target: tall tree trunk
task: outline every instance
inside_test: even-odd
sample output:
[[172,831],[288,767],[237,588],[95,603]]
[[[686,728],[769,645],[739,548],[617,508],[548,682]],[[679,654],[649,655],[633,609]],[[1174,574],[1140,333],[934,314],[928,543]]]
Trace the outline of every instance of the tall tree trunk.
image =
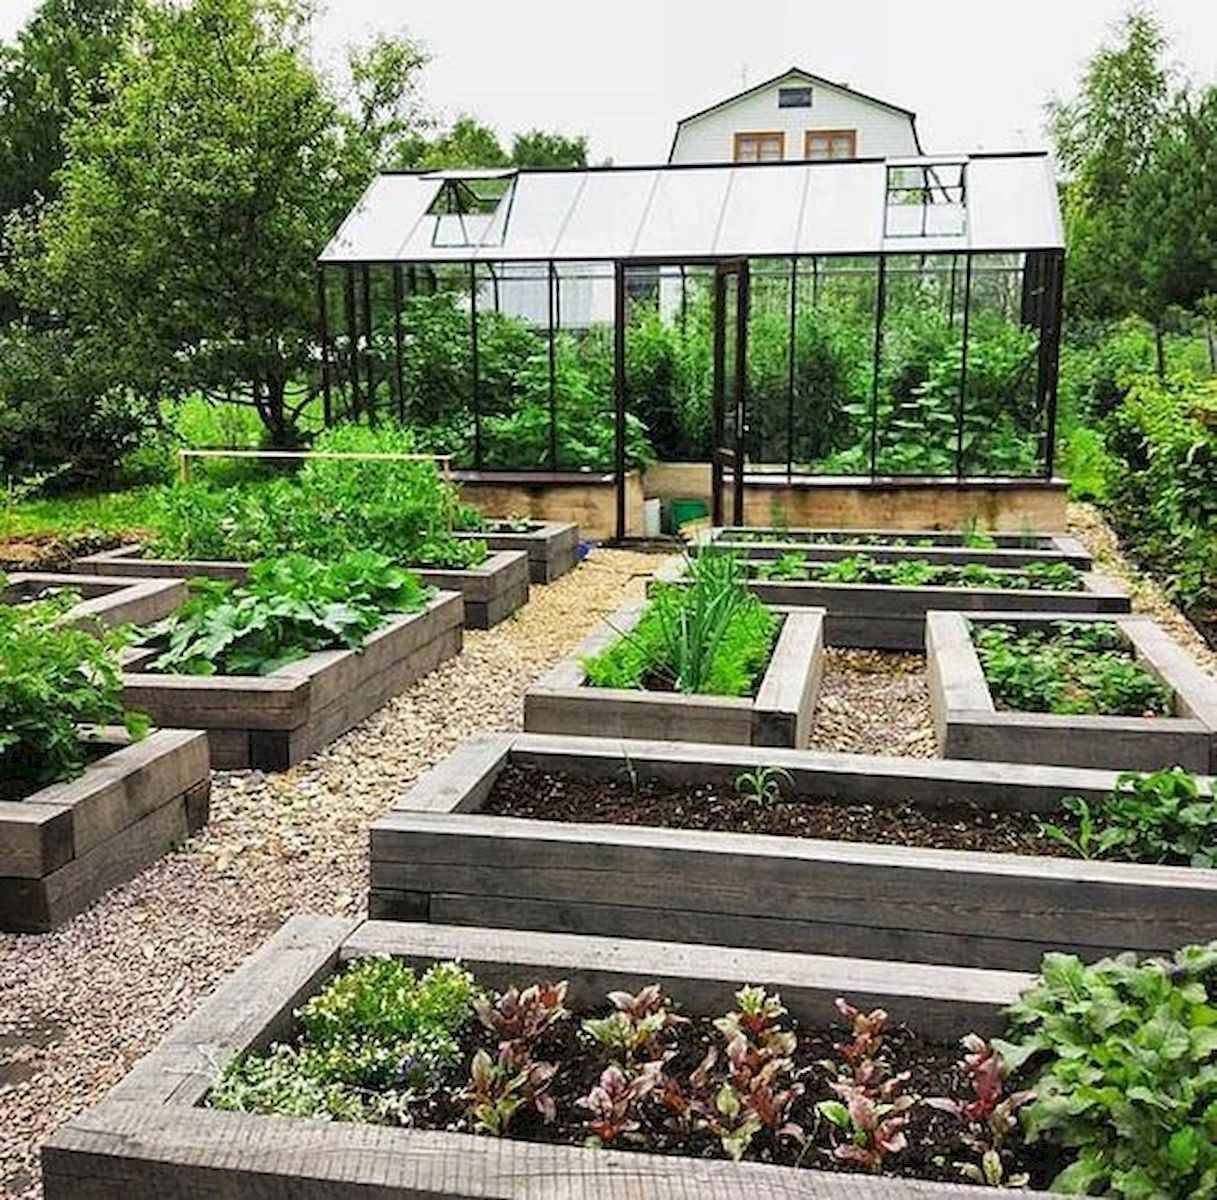
[[271,449],[294,449],[295,442],[294,431],[287,418],[285,394],[287,389],[285,381],[272,373],[266,380],[266,394],[265,399],[266,417]]
[[1217,333],[1215,333],[1213,322],[1207,319],[1204,322],[1205,333],[1210,359],[1210,368],[1212,373],[1217,374]]

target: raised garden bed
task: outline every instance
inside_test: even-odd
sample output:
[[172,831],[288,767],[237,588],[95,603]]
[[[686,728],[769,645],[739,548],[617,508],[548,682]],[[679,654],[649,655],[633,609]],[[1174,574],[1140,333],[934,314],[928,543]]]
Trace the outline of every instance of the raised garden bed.
[[544,585],[552,582],[573,569],[579,561],[579,526],[570,522],[525,520],[521,522],[499,521],[491,519],[484,530],[473,532],[456,532],[452,535],[459,540],[481,540],[492,551],[524,551],[528,557],[530,582]]
[[942,531],[756,527],[720,527],[709,531],[706,541],[719,549],[735,551],[753,559],[776,559],[789,552],[807,552],[819,560],[830,561],[861,553],[883,563],[922,558],[933,563],[963,565],[974,563],[995,567],[1020,567],[1032,562],[1064,562],[1083,571],[1093,567],[1092,555],[1076,537],[1057,533],[987,533],[980,536]]
[[580,645],[574,655],[564,659],[532,685],[525,694],[524,728],[531,732],[788,747],[806,747],[823,670],[823,612],[813,609],[787,610],[771,656],[753,696],[690,695],[677,692],[588,686],[583,660],[606,649],[635,628],[646,606],[639,602],[619,609]]
[[[1130,599],[1116,581],[1092,571],[1078,576],[1079,588],[1073,591],[1003,587],[941,586],[905,586],[882,583],[828,583],[816,581],[756,578],[757,560],[749,560],[749,589],[768,605],[782,607],[817,607],[826,609],[825,636],[827,646],[872,649],[920,651],[924,648],[926,613],[930,610],[1054,612],[1065,615],[1076,613],[1127,613],[1130,609]],[[686,571],[685,559],[676,556],[663,564],[654,576],[657,583],[680,583]]]
[[[1068,949],[1090,959],[1125,949],[1163,951],[1217,935],[1217,873],[1208,870],[1065,858],[1066,850],[1039,832],[1035,813],[1059,819],[1062,799],[1075,795],[1097,807],[1117,785],[1114,771],[520,734],[470,741],[421,780],[371,830],[371,916],[682,941],[1023,970],[1035,968],[1045,950]],[[765,784],[778,782],[781,803]]]
[[[1007,704],[999,708],[974,643],[974,630],[997,626],[1011,626],[1016,633],[1049,637],[1062,631],[1061,618],[1046,613],[987,616],[932,611],[926,621],[926,648],[931,700],[939,745],[945,757],[1154,771],[1174,764],[1202,774],[1217,774],[1217,680],[1200,669],[1189,656],[1151,617],[1136,615],[1079,615],[1068,618],[1084,627],[1115,628],[1124,647],[1120,652],[1168,689],[1168,710],[1158,715],[1114,715],[1012,710]],[[1066,705],[1070,698],[1060,671],[1049,682],[1064,688]]]
[[[466,569],[408,568],[424,582],[439,589],[460,592],[465,602],[465,624],[466,628],[487,629],[499,623],[527,603],[529,588],[529,558],[523,551],[499,551],[490,554],[480,565]],[[77,567],[119,575],[152,576],[179,578],[204,577],[243,583],[248,575],[248,563],[198,560],[172,560],[143,558],[140,545],[132,545],[77,560]]]
[[124,730],[106,727],[97,731],[90,763],[78,778],[48,786],[19,799],[0,799],[0,929],[12,932],[47,932],[92,903],[109,889],[129,879],[207,823],[210,782],[207,737],[201,732],[178,729],[156,730],[141,741],[131,742]]
[[[68,1120],[42,1148],[44,1187],[48,1200],[151,1200],[172,1196],[325,1197],[329,1200],[405,1200],[417,1197],[496,1197],[506,1200],[577,1194],[585,1200],[674,1200],[694,1193],[711,1197],[763,1196],[788,1200],[886,1200],[931,1193],[955,1200],[982,1200],[992,1189],[755,1163],[633,1152],[460,1132],[267,1116],[203,1107],[220,1068],[234,1057],[259,1052],[297,1031],[293,1014],[348,964],[388,954],[418,969],[458,958],[482,986],[498,989],[545,980],[567,980],[566,1006],[577,1013],[601,1005],[608,990],[635,992],[656,982],[695,1017],[735,1008],[737,988],[746,981],[780,992],[789,1020],[810,1028],[841,1020],[833,1002],[843,995],[863,1009],[880,1007],[914,1020],[922,1037],[941,1040],[943,1060],[959,1056],[953,1041],[969,1031],[990,1034],[1003,1028],[1002,1011],[1033,981],[1021,974],[778,954],[649,942],[296,917],[236,971],[95,1107]],[[958,1122],[944,1119],[932,1129],[958,1130]],[[818,1153],[807,1164],[828,1160]]]
[[49,572],[22,572],[9,575],[3,594],[3,602],[11,604],[31,600],[59,591],[74,591],[82,597],[65,618],[67,623],[81,627],[149,624],[161,620],[177,609],[187,597],[186,587],[180,579],[165,578],[136,581],[102,574],[68,574]]
[[123,700],[130,707],[150,714],[160,726],[190,726],[208,731],[214,768],[282,770],[296,764],[356,725],[421,676],[460,652],[463,642],[463,601],[459,594],[441,591],[419,612],[390,616],[359,650],[340,649],[320,651],[264,675],[223,675],[155,674],[146,670],[157,650],[129,651],[125,665]]

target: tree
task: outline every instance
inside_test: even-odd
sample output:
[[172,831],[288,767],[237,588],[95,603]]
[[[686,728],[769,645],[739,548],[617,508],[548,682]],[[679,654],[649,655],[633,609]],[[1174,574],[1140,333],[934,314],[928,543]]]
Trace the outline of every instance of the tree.
[[513,140],[511,158],[514,165],[527,168],[560,167],[585,167],[587,163],[587,137],[583,136],[568,138],[560,134],[535,129],[524,133],[516,134]]
[[39,251],[23,272],[28,298],[54,315],[104,359],[108,375],[142,397],[179,397],[194,393],[254,405],[274,446],[292,442],[296,418],[310,397],[315,371],[316,326],[314,257],[352,204],[390,143],[408,133],[411,84],[422,58],[381,45],[353,73],[354,104],[346,110],[318,76],[303,49],[309,8],[292,0],[195,0],[187,6],[159,0],[146,9],[113,71],[113,102],[69,128],[61,198],[47,210],[38,228]]
[[1130,191],[1130,208],[1137,218],[1130,227],[1129,249],[1139,266],[1140,283],[1133,301],[1138,312],[1160,329],[1169,308],[1206,309],[1205,299],[1217,292],[1217,88],[1210,88],[1197,99],[1182,94]]
[[460,168],[493,168],[510,166],[510,159],[500,144],[494,131],[471,116],[465,115],[458,118],[449,131],[424,149],[420,156],[418,166],[430,170]]
[[1049,107],[1050,126],[1060,163],[1065,170],[1064,209],[1070,258],[1068,303],[1072,309],[1098,317],[1122,316],[1138,309],[1137,293],[1141,283],[1133,241],[1138,215],[1132,201],[1134,182],[1146,167],[1171,114],[1171,79],[1163,60],[1167,42],[1158,20],[1142,9],[1132,9],[1123,20],[1115,44],[1102,46],[1085,67],[1079,94],[1071,101],[1051,103]]

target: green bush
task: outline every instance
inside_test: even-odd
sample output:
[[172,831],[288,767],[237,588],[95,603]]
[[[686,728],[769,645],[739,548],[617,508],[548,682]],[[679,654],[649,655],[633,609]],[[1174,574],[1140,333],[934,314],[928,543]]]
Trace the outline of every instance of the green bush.
[[145,641],[161,650],[148,669],[159,672],[183,674],[265,675],[319,650],[345,647],[358,650],[389,614],[422,611],[433,593],[412,574],[371,550],[364,549],[326,563],[297,554],[258,561],[251,566],[248,584],[239,586],[214,580],[192,580],[193,595],[174,615],[148,632]]
[[[97,636],[62,624],[65,614],[80,598],[72,592],[63,592],[48,599],[0,605],[0,779],[16,784],[21,793],[78,776],[87,762],[87,747],[79,735],[79,725],[124,725],[133,736],[142,737],[149,725],[146,717],[123,707],[119,652],[130,640],[129,632],[112,630]],[[0,575],[0,590],[6,581]]]

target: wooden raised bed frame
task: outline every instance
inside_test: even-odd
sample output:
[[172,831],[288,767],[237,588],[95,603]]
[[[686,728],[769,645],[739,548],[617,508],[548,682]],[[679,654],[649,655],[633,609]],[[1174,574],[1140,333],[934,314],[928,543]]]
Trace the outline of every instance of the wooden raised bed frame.
[[128,652],[123,697],[127,706],[150,713],[157,725],[187,725],[208,730],[214,768],[283,770],[299,762],[353,727],[420,677],[460,652],[463,643],[462,598],[457,593],[439,592],[421,612],[392,615],[358,651],[345,649],[319,651],[264,676],[210,676],[155,674],[139,670],[157,651]]
[[689,830],[544,821],[482,815],[480,811],[507,761],[590,777],[619,778],[624,764],[641,779],[732,786],[739,773],[761,767],[783,767],[793,778],[792,795],[831,796],[862,803],[896,797],[928,806],[968,798],[1000,808],[1052,813],[1069,794],[1096,802],[1113,788],[1118,773],[1066,768],[504,733],[467,742],[428,774],[371,827],[371,913],[373,917],[644,938],[1020,970],[1036,970],[1045,950],[1070,950],[1090,960],[1125,949],[1162,952],[1217,937],[1217,871]]
[[[449,569],[408,567],[422,582],[443,590],[461,592],[465,602],[465,627],[476,629],[488,629],[510,616],[527,602],[529,593],[529,557],[522,551],[491,552],[485,562],[469,569]],[[204,577],[242,583],[248,578],[249,563],[205,560],[171,560],[142,558],[140,545],[131,545],[77,559],[76,567],[120,575],[149,576],[179,578]]]
[[12,932],[47,932],[97,900],[107,890],[129,879],[207,824],[210,784],[207,736],[192,730],[158,730],[133,743],[122,729],[106,728],[98,731],[96,740],[114,749],[90,764],[79,778],[44,788],[21,800],[0,800],[0,929]]
[[48,572],[21,572],[8,575],[3,597],[4,603],[15,604],[33,599],[45,589],[54,588],[79,592],[81,599],[64,618],[65,623],[82,628],[103,628],[126,624],[141,625],[157,622],[175,611],[187,599],[187,590],[183,581],[171,578],[137,580],[97,574],[72,574]]
[[[573,569],[579,562],[579,526],[571,522],[549,521],[535,521],[527,519],[528,529],[521,531],[498,530],[458,532],[453,535],[457,540],[483,540],[491,551],[522,551],[528,554],[530,583],[547,585]],[[502,523],[488,517],[491,524]]]
[[[827,646],[923,652],[925,641],[925,614],[931,610],[981,612],[1044,611],[1068,617],[1078,613],[1127,613],[1130,609],[1130,598],[1114,580],[1097,573],[1084,573],[1082,591],[1064,591],[961,587],[914,587],[885,584],[843,584],[800,581],[748,579],[748,588],[765,603],[775,607],[817,607],[826,609],[825,636]],[[680,584],[684,576],[684,558],[672,557],[655,572],[655,582]]]
[[[728,526],[711,529],[702,541],[722,550],[730,550],[752,559],[775,559],[789,552],[804,552],[818,560],[831,561],[862,554],[882,563],[921,559],[937,564],[963,565],[973,563],[996,567],[1018,568],[1032,562],[1063,562],[1085,572],[1093,569],[1092,555],[1077,538],[1063,533],[987,533],[997,543],[995,548],[971,548],[963,545],[963,534],[937,530],[878,530],[835,528],[755,528]],[[740,540],[735,534],[775,534],[772,541]],[[911,544],[897,547],[882,542],[894,538],[905,539]],[[918,546],[910,543],[929,540],[933,546]],[[1037,543],[1033,548],[1024,545],[1029,539]],[[832,541],[819,540],[824,535],[832,535]]]
[[763,1165],[567,1146],[455,1133],[265,1116],[200,1108],[218,1070],[234,1056],[259,1051],[293,1033],[293,1012],[347,961],[377,954],[400,955],[417,968],[458,957],[488,987],[560,978],[569,981],[568,1003],[577,1008],[600,1002],[607,991],[660,982],[690,1011],[726,1011],[738,986],[747,982],[777,989],[792,1016],[805,1023],[833,1021],[835,996],[905,1014],[925,1034],[951,1040],[970,1030],[989,1035],[1001,1029],[1000,1013],[1032,980],[1026,975],[756,952],[636,941],[295,917],[230,976],[94,1107],[68,1120],[41,1149],[46,1200],[168,1200],[253,1196],[268,1200],[533,1200],[577,1196],[584,1200],[739,1200],[898,1200],[912,1196],[989,1200],[993,1189]]
[[1176,764],[1200,774],[1217,774],[1217,680],[1200,669],[1186,652],[1151,617],[1140,615],[1072,615],[1068,620],[1111,622],[1123,633],[1140,664],[1173,690],[1175,715],[1163,717],[1092,716],[997,710],[970,634],[970,622],[1007,623],[1023,631],[1062,619],[1055,614],[969,615],[951,612],[931,612],[926,619],[926,650],[931,702],[940,750],[945,757],[1153,771]]
[[823,611],[814,609],[782,610],[783,625],[754,698],[588,687],[581,659],[605,649],[635,627],[646,606],[639,602],[621,608],[585,640],[573,655],[562,660],[525,692],[524,727],[528,732],[613,737],[640,738],[798,748],[807,746],[823,671]]

